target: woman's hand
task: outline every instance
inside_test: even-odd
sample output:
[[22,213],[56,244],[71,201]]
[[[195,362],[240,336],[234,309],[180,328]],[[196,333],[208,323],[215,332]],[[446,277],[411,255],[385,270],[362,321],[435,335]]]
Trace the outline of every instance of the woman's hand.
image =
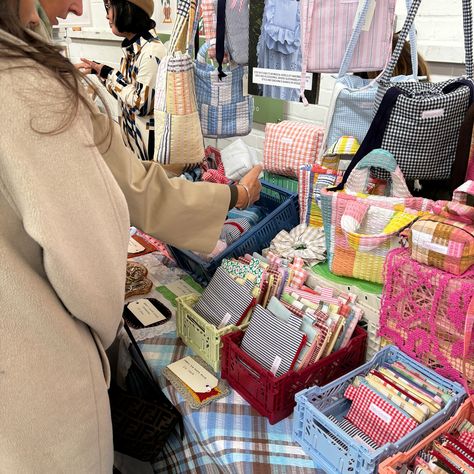
[[259,176],[262,171],[262,165],[256,165],[241,179],[237,185],[238,193],[238,197],[236,205],[237,208],[244,208],[248,207],[254,203],[259,200],[260,196],[261,184],[259,178]]
[[75,65],[75,67],[85,74],[97,74],[100,78],[100,75],[103,65],[87,59],[85,58],[81,58],[82,62]]

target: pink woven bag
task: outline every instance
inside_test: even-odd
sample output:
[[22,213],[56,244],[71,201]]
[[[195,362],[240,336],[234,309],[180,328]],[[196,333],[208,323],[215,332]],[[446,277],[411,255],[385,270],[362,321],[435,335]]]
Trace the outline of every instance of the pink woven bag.
[[264,154],[264,169],[270,172],[293,177],[297,177],[298,171],[302,165],[315,163],[318,157],[324,134],[324,128],[313,124],[285,120],[279,123],[267,123],[265,129]]

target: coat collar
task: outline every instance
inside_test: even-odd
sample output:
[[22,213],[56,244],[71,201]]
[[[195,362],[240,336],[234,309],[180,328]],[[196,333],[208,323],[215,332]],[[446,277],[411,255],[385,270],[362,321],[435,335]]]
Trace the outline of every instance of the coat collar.
[[122,42],[122,48],[128,53],[138,54],[143,46],[145,44],[153,41],[158,39],[158,35],[154,27],[150,29],[150,30],[136,34],[133,38],[129,39],[125,38]]

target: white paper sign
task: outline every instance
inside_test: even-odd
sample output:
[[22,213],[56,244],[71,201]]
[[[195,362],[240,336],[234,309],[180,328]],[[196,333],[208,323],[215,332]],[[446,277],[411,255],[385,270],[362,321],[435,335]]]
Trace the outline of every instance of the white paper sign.
[[139,253],[145,250],[145,247],[143,246],[132,237],[130,237],[128,245],[128,253],[132,254]]
[[188,356],[178,361],[168,365],[167,368],[170,370],[195,392],[200,393],[209,392],[218,385],[218,379],[212,374],[195,361],[192,357]]
[[[253,83],[266,85],[286,87],[297,89],[300,89],[301,81],[301,72],[262,68],[253,68],[252,73],[252,77]],[[311,90],[312,86],[312,73],[306,73],[305,80],[305,90]]]
[[177,297],[185,295],[194,294],[198,294],[198,292],[182,279],[176,281],[166,285],[166,288],[173,293]]
[[139,299],[128,304],[127,307],[132,313],[144,326],[147,326],[167,319],[148,299]]

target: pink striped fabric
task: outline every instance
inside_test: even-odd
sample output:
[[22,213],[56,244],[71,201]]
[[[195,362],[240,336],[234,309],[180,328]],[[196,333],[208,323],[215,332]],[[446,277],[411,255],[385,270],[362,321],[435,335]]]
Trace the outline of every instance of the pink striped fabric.
[[[303,62],[307,56],[307,71],[318,72],[338,72],[353,30],[359,3],[359,0],[301,0],[301,12],[303,55]],[[375,10],[368,31],[362,31],[349,67],[349,72],[364,71],[374,71],[383,70],[391,55],[392,35],[396,0],[385,0],[376,2]]]

